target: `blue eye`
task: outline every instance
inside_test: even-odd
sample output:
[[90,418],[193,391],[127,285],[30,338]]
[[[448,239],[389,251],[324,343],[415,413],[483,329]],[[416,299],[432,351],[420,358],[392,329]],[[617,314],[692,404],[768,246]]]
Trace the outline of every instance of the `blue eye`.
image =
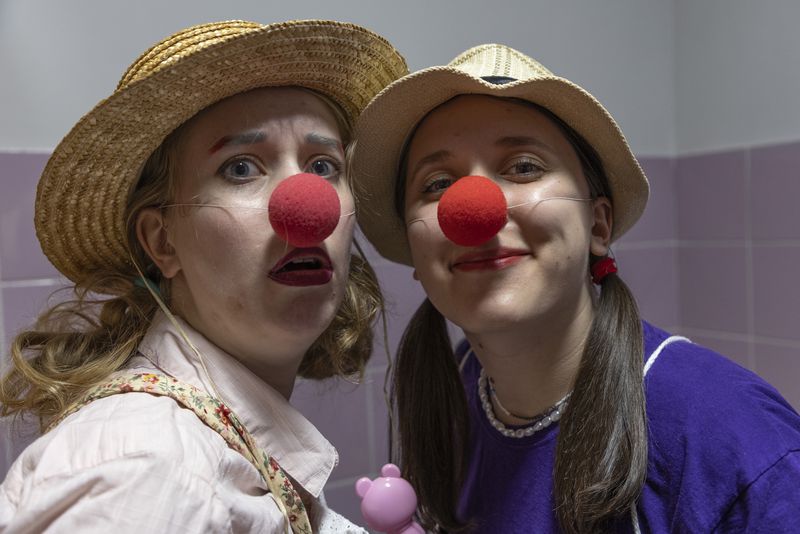
[[332,160],[323,158],[320,158],[312,161],[308,168],[309,172],[320,176],[324,178],[334,178],[338,177],[340,170],[340,165]]
[[243,158],[236,158],[227,162],[220,168],[219,173],[225,179],[236,182],[248,181],[253,178],[263,174],[260,168],[251,160]]

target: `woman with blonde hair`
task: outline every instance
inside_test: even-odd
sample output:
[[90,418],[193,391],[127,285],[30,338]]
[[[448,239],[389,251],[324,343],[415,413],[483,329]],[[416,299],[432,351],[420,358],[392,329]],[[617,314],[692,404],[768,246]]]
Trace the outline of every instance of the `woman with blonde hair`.
[[354,201],[343,165],[353,120],[373,95],[406,71],[404,60],[383,38],[354,24],[308,20],[265,25],[240,21],[206,24],[182,30],[150,48],[127,70],[115,92],[83,117],[53,152],[38,186],[35,215],[37,236],[48,259],[75,285],[76,299],[45,312],[34,327],[16,336],[11,351],[13,367],[0,383],[2,415],[33,413],[46,432],[20,455],[0,488],[0,530],[66,532],[218,532],[338,532],[357,528],[326,508],[320,492],[337,461],[336,450],[289,402],[296,377],[360,376],[371,351],[371,325],[382,304],[375,276],[364,258],[351,252]]
[[[362,229],[382,256],[413,267],[427,295],[401,340],[393,382],[399,434],[397,457],[404,473],[419,494],[421,519],[428,528],[446,531],[509,532],[794,532],[800,503],[800,417],[774,389],[757,376],[709,350],[641,321],[634,297],[620,277],[609,247],[637,221],[647,203],[649,184],[620,130],[603,106],[581,87],[552,73],[535,60],[504,45],[489,44],[467,50],[446,66],[430,67],[395,81],[375,98],[359,119],[352,162]],[[461,327],[467,337],[453,353],[444,318]]]

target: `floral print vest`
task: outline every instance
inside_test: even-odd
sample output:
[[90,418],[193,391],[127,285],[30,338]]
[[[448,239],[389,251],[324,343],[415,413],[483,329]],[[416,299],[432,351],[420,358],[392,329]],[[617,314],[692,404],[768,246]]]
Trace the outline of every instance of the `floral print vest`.
[[139,392],[170,397],[184,407],[190,409],[209,427],[217,432],[231,448],[242,454],[258,470],[287,520],[294,534],[311,534],[312,531],[305,506],[286,473],[268,453],[257,446],[254,439],[231,410],[220,401],[195,387],[163,374],[139,373],[137,374],[117,374],[108,381],[93,388],[81,399],[70,407],[48,426],[52,428],[65,418],[87,404],[95,400],[117,394],[132,392]]

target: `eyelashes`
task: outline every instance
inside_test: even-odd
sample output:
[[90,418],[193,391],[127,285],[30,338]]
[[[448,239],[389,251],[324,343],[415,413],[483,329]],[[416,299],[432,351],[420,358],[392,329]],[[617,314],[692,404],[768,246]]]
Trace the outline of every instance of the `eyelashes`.
[[[530,156],[522,156],[511,160],[501,167],[501,171],[496,176],[508,181],[516,183],[526,183],[535,181],[539,179],[548,171],[548,167],[538,159]],[[426,195],[439,196],[458,180],[452,173],[446,172],[436,172],[422,182],[421,189],[422,194]]]
[[424,182],[422,192],[426,194],[436,193],[441,194],[455,181],[451,176],[445,174],[443,175],[438,175]]
[[238,156],[228,160],[218,169],[217,174],[226,180],[235,183],[246,183],[257,177],[266,174],[261,165],[249,157]]
[[[239,155],[229,159],[219,167],[216,174],[227,181],[236,184],[245,184],[268,174],[263,164],[256,157]],[[330,156],[313,156],[301,171],[318,175],[328,180],[337,180],[342,171],[343,163]]]
[[342,164],[330,157],[317,157],[311,161],[307,168],[308,172],[315,174],[327,179],[332,179],[337,177],[341,174]]
[[527,157],[523,157],[512,161],[501,174],[502,176],[517,177],[536,177],[541,175],[547,170],[545,165],[536,159]]

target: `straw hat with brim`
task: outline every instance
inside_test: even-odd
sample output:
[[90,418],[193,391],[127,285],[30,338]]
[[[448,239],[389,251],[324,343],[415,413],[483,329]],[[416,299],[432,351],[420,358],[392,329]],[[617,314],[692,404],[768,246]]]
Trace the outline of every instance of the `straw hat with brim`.
[[411,266],[411,257],[404,224],[396,214],[394,206],[395,182],[398,177],[402,154],[416,125],[434,108],[458,95],[477,94],[523,99],[539,105],[551,111],[584,137],[600,156],[610,185],[614,220],[612,240],[626,232],[643,213],[649,194],[649,184],[621,131],[611,116],[593,96],[569,80],[556,76],[536,61],[511,48],[494,43],[470,48],[447,65],[427,68],[397,80],[381,91],[363,112],[356,126],[356,145],[353,153],[352,172],[358,199],[358,219],[363,232],[381,254],[390,260]]
[[340,105],[352,122],[373,96],[388,84],[408,72],[404,59],[387,41],[372,32],[352,24],[329,21],[308,20],[263,25],[250,22],[234,21],[206,24],[180,31],[149,49],[127,70],[114,93],[83,117],[57,146],[41,177],[36,195],[35,226],[43,251],[58,270],[74,282],[86,273],[105,268],[136,276],[128,251],[124,215],[127,201],[146,160],[171,132],[204,108],[227,97],[255,88],[273,86],[302,86],[324,94]]

